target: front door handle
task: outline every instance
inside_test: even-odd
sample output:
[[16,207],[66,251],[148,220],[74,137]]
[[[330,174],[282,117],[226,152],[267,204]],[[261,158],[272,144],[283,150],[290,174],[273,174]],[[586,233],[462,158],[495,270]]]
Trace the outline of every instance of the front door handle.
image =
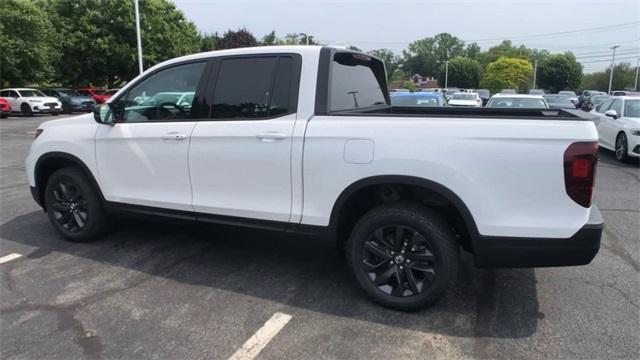
[[256,137],[261,140],[267,142],[271,142],[281,140],[285,138],[286,136],[285,134],[277,132],[265,132],[263,133],[257,134]]
[[162,136],[162,139],[165,140],[178,141],[186,139],[186,135],[181,133],[175,132],[171,132]]

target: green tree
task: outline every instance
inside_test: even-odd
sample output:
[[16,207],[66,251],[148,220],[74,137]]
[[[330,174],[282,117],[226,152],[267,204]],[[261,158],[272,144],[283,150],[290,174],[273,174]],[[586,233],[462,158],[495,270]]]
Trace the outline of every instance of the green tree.
[[347,49],[353,50],[356,51],[363,52],[361,51],[363,50],[358,47],[353,45],[349,45],[348,47],[347,45]]
[[417,84],[410,80],[405,80],[403,83],[403,88],[407,89],[411,92],[415,92],[415,91],[419,90],[419,87],[417,85]]
[[480,87],[489,89],[492,92],[498,92],[504,88],[513,88],[518,89],[520,84],[527,79],[528,79],[532,72],[533,66],[526,60],[517,58],[501,57],[495,61],[487,65],[484,75],[480,83]]
[[538,68],[537,80],[540,87],[555,92],[567,89],[576,89],[580,84],[582,77],[582,65],[576,61],[575,57],[572,53],[568,53],[551,55],[546,57],[539,63]]
[[50,79],[54,72],[52,64],[59,55],[53,28],[51,23],[43,9],[32,1],[24,0],[1,0],[0,5],[0,67],[0,88],[6,85],[15,86],[21,86],[29,83],[46,81]]
[[478,60],[478,58],[481,53],[481,49],[479,45],[474,42],[466,45],[464,52],[464,56],[471,59]]
[[422,75],[435,75],[440,65],[451,58],[464,55],[464,41],[448,33],[441,33],[432,37],[428,37],[410,43],[407,50],[403,52],[404,61],[403,69],[410,74],[418,73]]
[[[612,84],[612,90],[618,90],[633,87],[635,82],[635,66],[632,67],[630,63],[622,63],[615,65]],[[578,89],[581,91],[587,89],[607,92],[608,88],[610,73],[610,68],[605,70],[584,75]]]
[[263,37],[260,42],[261,45],[269,46],[270,45],[279,45],[279,40],[276,35],[275,31],[271,31],[271,32],[263,36]]
[[381,48],[383,49],[376,49],[368,51],[367,53],[380,59],[384,62],[387,75],[387,79],[390,79],[394,73],[398,70],[400,63],[400,57],[396,55],[389,49]]
[[[477,88],[480,82],[482,71],[480,64],[475,60],[461,56],[457,56],[449,61],[448,70],[448,79],[447,84],[452,87],[469,88]],[[441,86],[445,85],[446,68],[445,64],[442,64],[439,69],[437,77],[438,81]]]
[[200,51],[203,52],[211,51],[216,50],[219,39],[218,32],[211,34],[200,34]]
[[[42,0],[47,2],[49,12],[59,38],[59,47],[65,50],[56,65],[58,81],[75,85],[106,85],[111,87],[118,83],[128,81],[138,74],[135,24],[133,4],[128,1],[94,0]],[[202,49],[201,40],[194,24],[188,21],[172,2],[165,0],[140,0],[140,17],[144,67],[147,68],[167,59],[196,52]]]
[[247,47],[253,47],[259,45],[256,39],[251,32],[244,28],[236,31],[229,30],[225,32],[218,42],[218,49],[229,49]]

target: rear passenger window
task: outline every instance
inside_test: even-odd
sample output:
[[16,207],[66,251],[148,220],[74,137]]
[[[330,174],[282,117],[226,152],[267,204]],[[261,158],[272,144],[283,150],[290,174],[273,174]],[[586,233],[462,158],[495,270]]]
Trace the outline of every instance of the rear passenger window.
[[247,119],[252,120],[269,118],[295,112],[290,101],[292,95],[293,77],[293,58],[286,56],[274,57],[237,58],[223,59],[220,64],[213,96],[212,113],[212,118],[219,119]]

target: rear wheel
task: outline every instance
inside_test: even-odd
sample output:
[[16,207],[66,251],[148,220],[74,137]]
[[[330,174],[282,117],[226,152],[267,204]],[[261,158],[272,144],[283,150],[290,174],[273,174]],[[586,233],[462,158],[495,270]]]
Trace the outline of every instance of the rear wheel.
[[62,107],[62,113],[67,114],[71,114],[72,112],[72,108],[70,104],[63,104]]
[[55,171],[49,178],[45,191],[45,205],[50,221],[59,233],[68,240],[76,242],[87,242],[93,240],[106,233],[109,227],[109,219],[103,208],[98,194],[87,177],[79,168],[69,167]]
[[33,112],[31,108],[28,104],[24,103],[21,106],[21,113],[25,116],[29,117],[33,116]]
[[457,275],[459,256],[459,249],[452,228],[432,210],[413,203],[397,203],[378,207],[370,211],[359,220],[350,237],[347,252],[349,264],[358,283],[373,300],[384,306],[402,310],[416,310],[432,304],[442,295]]
[[615,148],[615,155],[617,160],[621,162],[626,162],[628,159],[628,146],[626,134],[621,132],[617,137],[616,139]]

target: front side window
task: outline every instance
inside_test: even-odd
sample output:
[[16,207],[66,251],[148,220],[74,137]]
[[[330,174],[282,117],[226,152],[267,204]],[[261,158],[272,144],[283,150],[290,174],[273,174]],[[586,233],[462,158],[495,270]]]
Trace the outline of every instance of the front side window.
[[599,105],[596,108],[596,112],[603,113],[607,111],[610,106],[613,100],[611,99],[610,99],[603,102]]
[[383,91],[382,82],[385,81],[384,76],[384,72],[379,62],[367,56],[361,54],[347,53],[336,53],[332,65],[330,81],[330,111],[348,110],[358,108],[364,108],[379,105],[386,105],[386,99]]
[[221,59],[214,90],[211,117],[217,119],[240,120],[238,119],[252,120],[269,118],[289,113],[293,111],[290,105],[290,97],[292,93],[293,65],[293,58],[288,56],[271,56],[267,57],[237,58]]
[[640,118],[640,100],[627,100],[625,103],[625,109],[624,116],[628,117],[639,118]]
[[622,112],[622,100],[618,99],[615,99],[611,105],[608,110],[615,110],[618,116],[621,116]]
[[167,121],[190,120],[195,93],[206,63],[202,62],[183,64],[164,69],[145,78],[130,89],[112,105],[118,121],[125,122]]
[[44,97],[45,95],[41,92],[37,90],[20,90],[20,95],[23,97]]

